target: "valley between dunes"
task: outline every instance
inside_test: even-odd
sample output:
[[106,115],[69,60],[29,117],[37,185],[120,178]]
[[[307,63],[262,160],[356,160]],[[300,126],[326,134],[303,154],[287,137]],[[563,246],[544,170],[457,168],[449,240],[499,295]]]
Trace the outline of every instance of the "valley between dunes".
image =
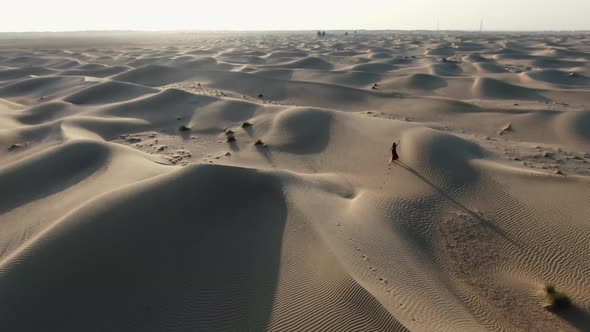
[[[24,36],[0,35],[0,331],[589,331],[590,319],[590,34],[351,32],[336,31],[319,38],[314,32],[53,34]],[[544,309],[543,285],[553,283],[572,298],[572,307],[561,311]],[[388,164],[392,142],[399,141],[399,161]]]

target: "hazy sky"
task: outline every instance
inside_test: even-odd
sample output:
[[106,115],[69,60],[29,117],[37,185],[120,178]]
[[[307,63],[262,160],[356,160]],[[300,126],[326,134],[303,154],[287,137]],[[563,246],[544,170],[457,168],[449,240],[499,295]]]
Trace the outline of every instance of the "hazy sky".
[[590,0],[442,0],[294,0],[290,1],[270,0],[96,0],[89,1],[71,0],[7,0],[1,5],[3,13],[0,20],[0,31],[47,31],[132,29],[139,30],[165,30],[188,29],[257,30],[338,29],[436,29],[438,20],[441,29],[475,30],[479,28],[480,18],[484,18],[484,27],[490,30],[590,30]]

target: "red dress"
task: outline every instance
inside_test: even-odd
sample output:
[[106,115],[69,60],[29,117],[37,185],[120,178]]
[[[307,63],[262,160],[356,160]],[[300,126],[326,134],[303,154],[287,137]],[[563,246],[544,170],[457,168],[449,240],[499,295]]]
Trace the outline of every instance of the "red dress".
[[397,145],[395,142],[392,146],[391,151],[392,156],[391,157],[391,161],[394,161],[399,159],[399,157],[396,150],[397,146]]

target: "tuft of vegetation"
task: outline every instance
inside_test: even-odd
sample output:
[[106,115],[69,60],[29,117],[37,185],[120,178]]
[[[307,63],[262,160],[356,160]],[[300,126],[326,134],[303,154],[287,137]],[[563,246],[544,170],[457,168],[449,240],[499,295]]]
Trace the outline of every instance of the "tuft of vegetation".
[[254,145],[259,146],[259,145],[263,145],[264,144],[261,139],[259,139],[255,141]]
[[235,136],[234,135],[234,131],[227,129],[226,131],[225,129],[226,141],[228,142],[232,142],[236,140]]
[[264,98],[264,95],[263,94],[259,94],[258,97],[260,99]]
[[8,151],[13,151],[23,147],[23,145],[21,144],[12,144],[8,149]]
[[181,125],[180,127],[179,125],[179,131],[183,132],[186,131],[190,131],[190,127],[189,127],[185,125]]
[[545,295],[548,302],[548,307],[552,309],[561,309],[569,307],[571,304],[571,300],[566,293],[557,291],[555,285],[550,283],[545,285],[544,288]]
[[252,123],[246,121],[242,123],[241,127],[243,128],[247,127],[252,126]]

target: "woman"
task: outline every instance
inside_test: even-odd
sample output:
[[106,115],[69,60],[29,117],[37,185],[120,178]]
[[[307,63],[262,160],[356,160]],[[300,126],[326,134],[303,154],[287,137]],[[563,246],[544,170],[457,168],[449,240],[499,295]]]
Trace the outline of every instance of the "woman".
[[396,142],[394,142],[391,148],[391,158],[390,163],[399,159],[399,157],[396,150],[398,145],[399,145],[399,140],[396,144]]

